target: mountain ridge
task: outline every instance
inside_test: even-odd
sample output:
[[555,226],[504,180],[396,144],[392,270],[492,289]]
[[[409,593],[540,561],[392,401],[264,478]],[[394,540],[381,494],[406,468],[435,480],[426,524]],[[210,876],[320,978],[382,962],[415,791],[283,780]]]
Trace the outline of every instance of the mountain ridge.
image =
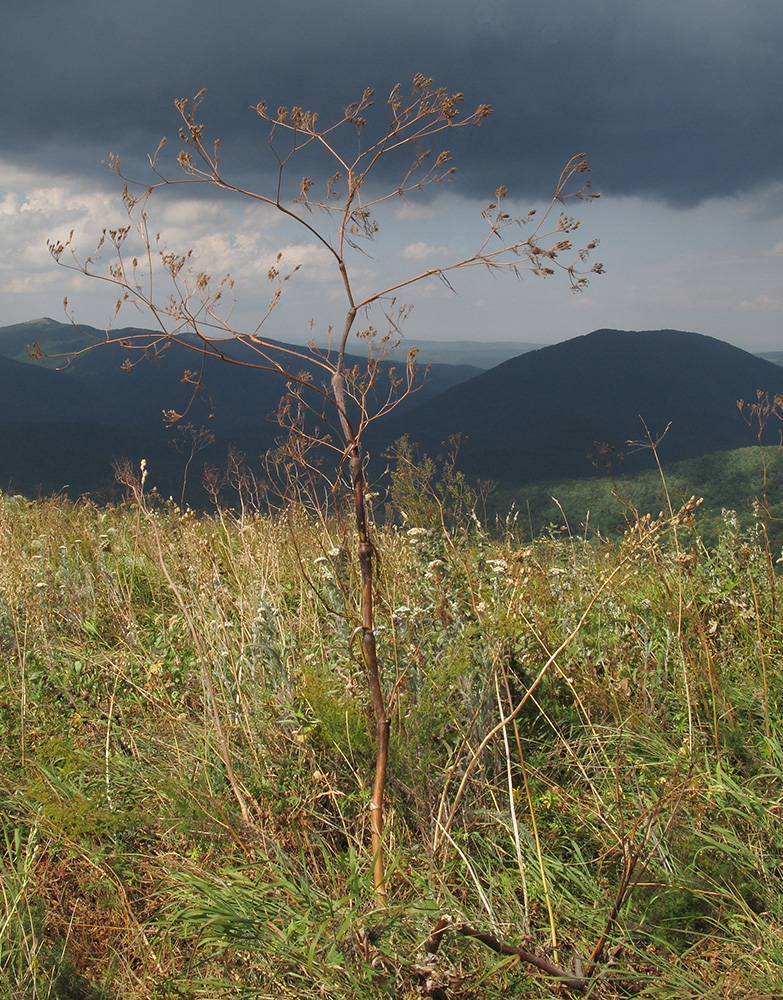
[[[484,372],[467,366],[435,366],[427,385],[384,420],[369,427],[365,441],[372,455],[382,454],[404,433],[425,452],[435,456],[452,435],[461,435],[457,466],[468,475],[512,485],[549,479],[588,477],[604,473],[608,464],[616,471],[634,471],[655,462],[644,442],[645,424],[654,440],[669,428],[659,447],[665,463],[753,444],[755,437],[736,408],[739,397],[754,403],[757,390],[783,394],[783,368],[711,337],[674,330],[626,331],[603,329],[514,357]],[[162,361],[121,370],[122,350],[102,348],[80,354],[66,369],[54,371],[32,361],[9,357],[37,339],[45,351],[56,345],[72,353],[84,344],[72,327],[47,319],[0,329],[0,376],[7,389],[0,396],[0,420],[7,438],[0,452],[0,487],[15,482],[35,485],[43,492],[56,492],[64,485],[57,450],[58,439],[84,467],[73,465],[69,481],[83,491],[110,475],[110,460],[121,455],[124,441],[132,458],[147,450],[165,470],[167,491],[176,487],[175,464],[183,465],[169,442],[178,431],[162,426],[162,409],[187,410],[186,422],[205,424],[218,439],[207,457],[212,464],[222,464],[229,443],[239,444],[252,461],[272,446],[281,429],[269,418],[285,388],[282,376],[209,361],[206,382],[212,400],[181,381],[188,358],[183,352],[167,351]],[[37,444],[24,452],[25,425]],[[194,467],[190,481],[200,478]]]
[[[222,430],[259,425],[276,410],[286,382],[278,372],[226,364],[216,357],[207,357],[204,381],[205,391],[194,394],[193,385],[183,379],[186,368],[199,368],[199,360],[173,343],[151,362],[139,347],[124,349],[119,343],[103,344],[104,332],[88,326],[75,327],[46,318],[0,329],[0,356],[28,367],[22,378],[32,388],[30,371],[48,372],[60,381],[41,374],[41,383],[47,382],[47,393],[70,399],[72,384],[78,384],[87,399],[104,401],[105,416],[96,422],[115,425],[135,425],[160,421],[162,410],[188,411],[189,419],[200,421],[211,420],[214,411]],[[430,365],[425,383],[423,368],[419,368],[419,399],[431,396],[480,372],[474,365]],[[273,347],[303,355],[291,362],[292,370],[309,370],[316,385],[327,378],[308,348],[270,340]],[[141,345],[160,336],[153,331],[130,327],[112,331],[112,338]],[[258,363],[258,356],[232,339],[218,343],[224,352],[235,359]],[[0,420],[16,420],[0,398]],[[381,378],[398,365],[384,360],[380,366]],[[28,349],[35,344],[48,356],[36,360]],[[359,355],[348,354],[347,367],[364,363]],[[198,345],[195,339],[180,338],[184,344]],[[122,363],[131,360],[130,368]]]
[[568,476],[590,476],[606,470],[600,451],[605,447],[623,455],[626,470],[648,467],[655,457],[643,448],[630,449],[627,443],[645,438],[643,419],[654,439],[669,427],[661,452],[665,460],[673,461],[751,444],[754,438],[737,408],[738,398],[756,402],[756,392],[783,393],[783,369],[713,337],[673,330],[627,331],[603,329],[519,356],[450,389],[392,421],[392,434],[410,433],[424,452],[433,453],[453,434],[463,435],[457,465],[469,475],[518,483]]

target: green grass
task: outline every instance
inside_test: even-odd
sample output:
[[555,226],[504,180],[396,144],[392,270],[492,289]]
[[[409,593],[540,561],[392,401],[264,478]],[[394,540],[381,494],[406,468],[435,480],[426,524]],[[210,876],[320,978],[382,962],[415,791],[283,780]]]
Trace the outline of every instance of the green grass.
[[472,518],[438,527],[438,504],[426,506],[428,524],[379,527],[378,638],[386,692],[395,692],[387,805],[390,906],[380,911],[372,891],[368,802],[374,754],[363,675],[351,648],[357,582],[343,548],[353,543],[343,526],[297,513],[278,519],[258,514],[202,516],[167,505],[106,507],[4,496],[0,506],[0,995],[33,1000],[254,997],[547,997],[564,995],[564,987],[529,964],[495,953],[454,928],[444,934],[435,965],[425,963],[421,947],[443,915],[542,956],[570,971],[581,959],[594,998],[770,997],[783,994],[783,914],[781,910],[783,637],[758,523],[726,514],[703,536],[698,514],[629,521],[611,540],[562,536],[523,540],[510,520],[502,538],[491,537]]

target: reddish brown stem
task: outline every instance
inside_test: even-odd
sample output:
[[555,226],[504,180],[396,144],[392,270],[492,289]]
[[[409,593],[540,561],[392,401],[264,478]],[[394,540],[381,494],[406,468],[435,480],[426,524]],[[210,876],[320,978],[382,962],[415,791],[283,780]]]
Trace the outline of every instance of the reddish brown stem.
[[[384,809],[383,804],[388,756],[390,721],[387,715],[382,690],[374,630],[374,579],[373,562],[374,548],[370,538],[365,497],[366,488],[360,448],[346,411],[341,358],[332,380],[332,387],[347,447],[358,541],[358,555],[361,583],[361,647],[376,730],[376,766],[370,808],[370,820],[375,892],[382,904],[386,900],[385,870],[382,841],[384,825]],[[349,312],[348,327],[353,317]]]
[[454,927],[457,933],[479,940],[489,948],[499,954],[517,956],[522,960],[567,983],[570,988],[582,991],[586,989],[586,982],[581,978],[573,975],[550,962],[546,959],[536,955],[525,949],[502,942],[492,935],[477,930],[467,924],[461,924]]
[[444,934],[451,926],[456,933],[479,941],[496,953],[509,956],[515,956],[552,976],[562,980],[571,990],[584,991],[587,987],[587,982],[579,976],[574,975],[560,968],[544,958],[536,955],[526,949],[503,942],[492,935],[478,930],[466,923],[452,925],[448,916],[439,920],[424,946],[425,952],[432,955],[436,954],[439,948]]

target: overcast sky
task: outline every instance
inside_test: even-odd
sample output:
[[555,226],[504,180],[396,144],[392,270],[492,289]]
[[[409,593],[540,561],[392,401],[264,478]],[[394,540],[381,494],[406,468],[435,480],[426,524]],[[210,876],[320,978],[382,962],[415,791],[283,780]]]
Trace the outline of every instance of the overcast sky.
[[[574,206],[584,241],[601,240],[590,261],[602,261],[608,271],[575,296],[564,280],[496,279],[482,271],[455,278],[453,293],[437,282],[411,290],[406,338],[557,342],[598,328],[695,330],[755,350],[783,350],[783,4],[778,0],[487,0],[398,0],[393,4],[354,0],[268,2],[264,0],[138,0],[132,6],[96,0],[27,0],[4,9],[0,56],[3,140],[0,149],[0,326],[46,315],[61,320],[65,294],[81,322],[104,327],[116,294],[55,267],[46,250],[46,238],[63,238],[74,228],[79,251],[89,253],[103,227],[122,224],[121,184],[101,163],[115,152],[128,172],[147,182],[145,160],[165,134],[173,157],[178,123],[173,101],[207,87],[204,117],[210,138],[220,136],[224,174],[265,191],[269,181],[265,133],[249,105],[300,105],[320,111],[323,123],[372,85],[381,105],[394,84],[421,72],[452,91],[464,91],[466,108],[489,102],[495,111],[481,128],[462,133],[450,144],[458,170],[454,183],[418,200],[388,206],[372,257],[356,260],[358,280],[370,287],[464,253],[481,232],[481,210],[499,184],[507,185],[515,212],[545,205],[569,156],[585,152],[599,200]],[[313,318],[316,337],[344,315],[328,262],[305,233],[292,231],[267,213],[216,192],[169,187],[149,202],[150,225],[176,251],[195,248],[198,265],[217,275],[230,270],[236,279],[237,319],[250,326],[267,306],[265,273],[280,248],[288,266],[302,265],[269,327],[270,336],[303,342]],[[118,325],[152,325],[146,315],[126,312]]]

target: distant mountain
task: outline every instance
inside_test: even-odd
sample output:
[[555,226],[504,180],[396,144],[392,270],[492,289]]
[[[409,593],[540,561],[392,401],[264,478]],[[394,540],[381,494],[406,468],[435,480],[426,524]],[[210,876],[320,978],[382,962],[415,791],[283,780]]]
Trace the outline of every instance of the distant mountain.
[[487,370],[500,364],[509,359],[539,348],[541,344],[505,341],[481,341],[473,340],[451,341],[417,340],[413,341],[403,340],[389,355],[390,359],[398,362],[405,360],[410,349],[415,347],[417,363],[424,366],[441,364],[473,366],[481,370]]
[[[43,352],[50,355],[59,355],[81,349],[87,342],[85,337],[70,324],[64,324],[48,318],[42,318],[0,328],[0,355],[25,363],[32,362],[29,349],[38,344]],[[37,367],[55,368],[63,362],[53,357],[34,362]],[[99,331],[92,331],[95,335],[99,335]]]
[[783,351],[776,351],[772,352],[762,352],[755,355],[761,358],[770,361],[776,365],[783,366]]
[[[365,443],[375,457],[405,432],[428,454],[439,454],[451,434],[462,434],[458,465],[471,476],[492,479],[508,485],[603,474],[608,463],[619,472],[631,472],[654,464],[650,449],[635,443],[646,437],[641,416],[654,437],[671,425],[658,450],[665,463],[746,446],[756,439],[738,412],[736,400],[755,401],[757,390],[783,394],[783,368],[712,338],[669,330],[637,332],[600,330],[585,336],[516,356],[485,372],[461,365],[433,365],[424,385],[383,421],[370,426]],[[70,354],[90,342],[69,325],[41,320],[0,329],[0,488],[35,494],[60,491],[66,484],[71,494],[106,488],[112,479],[112,459],[146,457],[159,490],[179,496],[184,466],[182,428],[164,426],[161,410],[188,411],[184,422],[206,427],[216,440],[193,464],[188,482],[198,485],[202,461],[221,466],[232,443],[254,460],[267,451],[281,432],[272,417],[284,388],[282,376],[208,358],[202,379],[206,391],[193,397],[193,386],[182,383],[185,369],[199,370],[199,353],[175,347],[154,362],[130,351],[137,364],[122,367],[130,352],[118,346],[87,351],[60,370],[32,360],[25,346],[37,341],[44,351]],[[293,371],[311,374],[314,385],[322,385],[327,375],[312,358],[295,359]],[[221,348],[233,361],[258,360],[236,343],[226,342]],[[388,384],[388,361],[379,372],[379,396]],[[127,336],[151,336],[149,331],[128,330]],[[86,329],[87,334],[101,340],[101,331]]]
[[[229,443],[239,445],[252,460],[269,450],[281,432],[273,417],[286,387],[282,375],[207,357],[201,380],[204,389],[194,395],[194,387],[182,381],[186,368],[199,373],[202,361],[194,339],[166,350],[160,358],[150,361],[142,350],[113,345],[84,349],[105,339],[102,331],[43,319],[0,329],[0,488],[47,493],[59,490],[67,483],[74,494],[111,478],[114,457],[158,457],[157,482],[162,490],[175,491],[183,463],[170,443],[179,432],[163,424],[162,410],[173,410],[186,415],[184,422],[206,427],[217,437],[208,459],[215,465],[224,462]],[[427,373],[420,366],[416,392],[400,404],[403,410],[481,372],[478,368],[460,365],[432,365]],[[321,386],[329,377],[306,348],[278,343],[280,350],[298,352],[303,358],[282,354],[293,374],[308,373],[314,386]],[[231,360],[259,364],[260,358],[240,344],[227,340],[218,347]],[[154,336],[151,331],[131,329],[113,331],[113,337],[126,337],[138,346]],[[390,369],[401,365],[388,360],[380,365],[377,394],[385,399]],[[51,357],[35,360],[28,349],[34,344]],[[364,364],[358,356],[347,357],[348,366]]]
[[[41,375],[41,387],[56,384],[42,374],[45,369],[58,369],[51,375],[72,387],[79,386],[87,399],[104,401],[105,413],[100,422],[117,425],[157,422],[163,409],[188,410],[188,418],[197,421],[209,419],[213,410],[220,429],[257,427],[277,408],[285,383],[280,374],[207,358],[202,381],[205,391],[193,400],[193,386],[183,383],[184,370],[198,371],[202,360],[198,352],[195,338],[181,337],[183,347],[175,345],[151,362],[138,347],[155,336],[152,331],[134,328],[112,331],[112,338],[124,337],[137,347],[126,350],[115,344],[84,350],[104,340],[104,332],[85,325],[80,329],[48,319],[42,319],[0,329],[0,356],[26,364]],[[425,378],[425,368],[420,366],[416,393],[402,405],[410,407],[480,373],[480,369],[466,365],[431,364]],[[302,358],[291,358],[289,366],[293,373],[309,372],[317,386],[329,378],[306,347],[272,342],[281,352],[297,352]],[[234,361],[257,365],[264,360],[240,343],[229,340],[217,343],[222,353]],[[390,368],[399,368],[399,362],[387,361],[380,365],[379,393]],[[27,348],[36,343],[48,357],[35,361]],[[346,365],[363,364],[359,355],[348,355]],[[27,392],[35,395],[28,371],[26,378]],[[68,365],[63,355],[75,355]],[[130,369],[123,364],[128,360],[134,363]]]
[[[457,341],[418,340],[414,341],[403,340],[400,344],[388,354],[388,359],[396,364],[406,361],[410,348],[417,350],[417,364],[463,368],[465,379],[522,354],[539,348],[543,345],[528,342],[463,340]],[[55,355],[82,348],[89,342],[71,325],[61,323],[48,318],[43,318],[0,328],[0,354],[24,362],[31,361],[27,346],[37,342],[44,353]],[[58,362],[50,357],[38,363],[48,367],[57,367]],[[103,333],[86,326],[84,331],[101,339]],[[363,354],[361,342],[357,342],[353,353],[358,356]],[[124,332],[130,333],[139,331],[129,330]],[[324,344],[320,348],[326,349],[328,345]]]
[[607,460],[625,472],[650,466],[655,461],[649,449],[627,443],[645,438],[641,416],[654,437],[671,426],[659,448],[662,461],[668,462],[750,445],[756,439],[738,412],[737,399],[756,402],[757,390],[783,394],[783,369],[714,338],[670,330],[631,332],[605,329],[514,358],[392,420],[386,431],[395,438],[406,432],[427,453],[443,452],[442,443],[455,433],[463,434],[458,465],[468,474],[512,484],[604,473]]

